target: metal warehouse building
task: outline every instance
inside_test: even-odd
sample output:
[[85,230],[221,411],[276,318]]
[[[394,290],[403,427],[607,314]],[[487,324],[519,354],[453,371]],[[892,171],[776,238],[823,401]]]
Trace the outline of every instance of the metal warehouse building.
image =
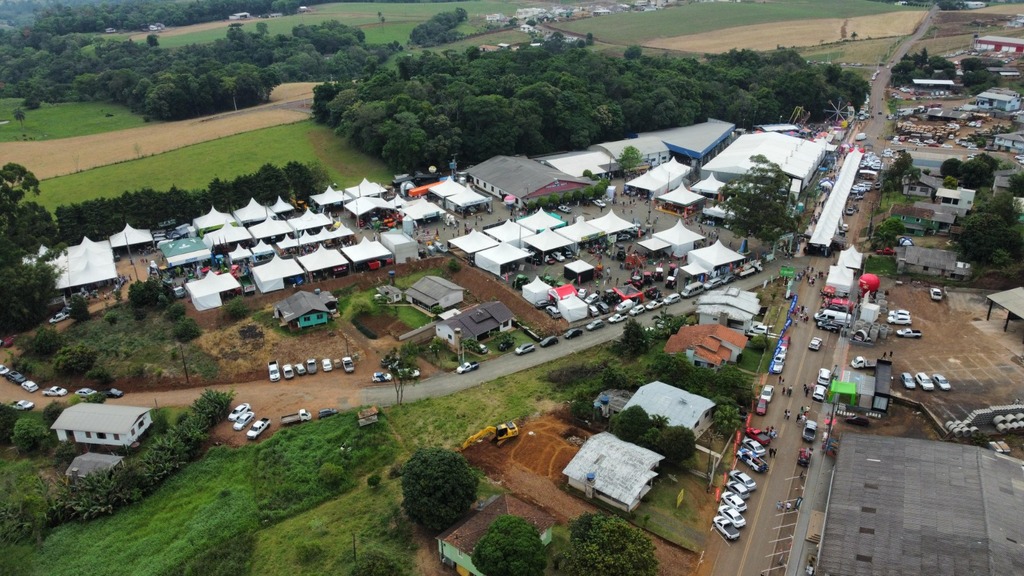
[[975,39],[973,45],[973,49],[980,52],[997,52],[1024,53],[1024,39],[995,36],[983,36]]

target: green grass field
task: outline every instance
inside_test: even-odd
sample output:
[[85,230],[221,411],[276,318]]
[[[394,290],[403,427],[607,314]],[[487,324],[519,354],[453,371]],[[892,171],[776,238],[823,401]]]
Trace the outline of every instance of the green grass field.
[[380,161],[357,152],[329,129],[309,121],[298,123],[259,130],[202,143],[154,156],[107,166],[43,181],[40,187],[42,192],[37,201],[52,211],[58,206],[95,198],[117,196],[125,191],[148,187],[163,191],[173,185],[188,189],[204,187],[214,178],[231,179],[242,174],[255,172],[266,162],[280,166],[290,161],[308,162],[321,161],[339,186],[351,186],[366,177],[372,181],[390,182],[392,174]]
[[[818,62],[843,63],[860,63],[866,66],[872,66],[889,58],[897,46],[902,42],[903,38],[882,38],[884,39],[861,40],[799,49],[800,53],[808,60]],[[867,76],[875,69],[870,67]]]
[[646,40],[687,35],[741,26],[777,22],[823,18],[845,18],[869,15],[907,9],[879,2],[864,0],[780,0],[767,3],[698,3],[652,12],[633,12],[592,18],[557,24],[559,28],[584,35],[590,32],[601,41],[616,44],[639,44]]
[[[51,140],[106,132],[138,127],[144,124],[142,117],[133,113],[127,108],[116,104],[93,102],[50,104],[45,103],[37,110],[27,110],[22,105],[22,99],[7,98],[0,100],[0,121],[10,121],[6,124],[0,125],[0,142]],[[14,119],[13,111],[20,107],[25,114],[24,126]]]

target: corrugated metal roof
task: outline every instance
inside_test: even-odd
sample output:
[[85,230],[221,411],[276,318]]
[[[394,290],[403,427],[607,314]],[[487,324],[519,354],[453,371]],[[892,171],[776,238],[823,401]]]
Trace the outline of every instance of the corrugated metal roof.
[[623,409],[635,406],[640,406],[650,415],[660,415],[666,417],[670,426],[679,426],[694,429],[700,418],[707,410],[715,406],[714,402],[706,398],[675,387],[660,381],[655,381],[640,387]]
[[652,470],[664,457],[652,451],[618,439],[613,434],[605,432],[591,437],[563,470],[563,474],[581,482],[586,482],[587,474],[593,472],[595,476],[594,489],[620,502],[629,503],[636,499],[647,483],[658,475]]
[[132,406],[87,403],[83,402],[66,408],[50,428],[53,430],[80,431],[114,434],[129,434],[131,429],[140,418],[149,411],[149,408]]

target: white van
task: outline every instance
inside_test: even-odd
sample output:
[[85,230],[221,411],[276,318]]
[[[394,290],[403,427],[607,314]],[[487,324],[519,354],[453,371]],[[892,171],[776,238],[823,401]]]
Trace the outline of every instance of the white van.
[[614,310],[617,312],[625,312],[631,309],[636,305],[636,301],[632,299],[627,299],[622,301],[617,305],[616,305]]
[[839,311],[827,309],[823,309],[814,315],[816,322],[831,322],[844,325],[848,325],[852,319],[851,314]]
[[692,297],[704,291],[704,284],[699,282],[695,282],[685,286],[679,293],[683,298],[687,298]]

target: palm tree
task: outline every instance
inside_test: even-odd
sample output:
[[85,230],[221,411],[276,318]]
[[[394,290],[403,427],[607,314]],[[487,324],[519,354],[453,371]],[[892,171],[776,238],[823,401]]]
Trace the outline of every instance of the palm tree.
[[20,124],[23,130],[24,127],[24,121],[26,116],[24,111],[20,108],[16,108],[13,112],[13,116],[15,120],[19,121]]

